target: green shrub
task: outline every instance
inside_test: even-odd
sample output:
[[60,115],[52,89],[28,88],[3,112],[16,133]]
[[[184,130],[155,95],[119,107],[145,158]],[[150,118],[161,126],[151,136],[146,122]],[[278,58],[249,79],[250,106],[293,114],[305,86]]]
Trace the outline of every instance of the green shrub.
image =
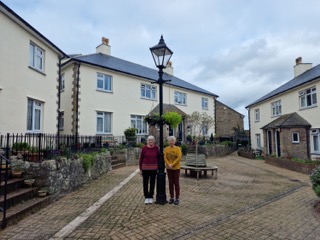
[[183,144],[182,143],[181,148],[182,154],[185,155],[188,153],[188,149],[187,145]]
[[12,148],[17,151],[28,150],[30,146],[29,145],[27,142],[17,142],[13,144]]
[[90,154],[80,154],[80,156],[83,160],[83,167],[86,172],[93,167],[96,155],[97,154],[92,153]]
[[312,183],[312,187],[317,196],[320,197],[320,165],[319,167],[315,168],[310,175],[311,183]]
[[232,147],[233,146],[233,142],[231,141],[224,141],[220,143],[223,145],[228,145],[226,146]]

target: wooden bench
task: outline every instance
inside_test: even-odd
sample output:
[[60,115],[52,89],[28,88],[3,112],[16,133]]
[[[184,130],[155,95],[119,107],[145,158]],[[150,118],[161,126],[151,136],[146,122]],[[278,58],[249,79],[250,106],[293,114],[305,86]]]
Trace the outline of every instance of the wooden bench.
[[205,178],[207,175],[207,171],[211,171],[212,175],[216,180],[217,178],[218,167],[216,166],[207,166],[205,154],[200,154],[196,155],[195,153],[188,153],[186,157],[186,161],[184,166],[183,164],[181,167],[181,169],[185,170],[185,172],[186,176],[189,170],[190,175],[192,172],[196,172],[197,178],[198,181],[203,171]]
[[186,176],[189,170],[190,175],[192,172],[196,172],[197,178],[198,181],[199,179],[199,178],[202,172],[203,172],[205,177],[207,177],[207,171],[211,171],[212,175],[213,177],[214,175],[214,179],[217,179],[218,170],[218,166],[213,166],[199,167],[183,165],[182,164],[181,169],[185,170],[185,172]]
[[186,157],[186,165],[188,166],[205,167],[206,167],[207,163],[206,165],[206,158],[205,154],[199,154],[197,155],[193,153],[188,153]]
[[102,143],[105,147],[105,145],[108,147],[113,147],[117,145],[117,139],[116,139],[112,136],[103,136],[102,139]]

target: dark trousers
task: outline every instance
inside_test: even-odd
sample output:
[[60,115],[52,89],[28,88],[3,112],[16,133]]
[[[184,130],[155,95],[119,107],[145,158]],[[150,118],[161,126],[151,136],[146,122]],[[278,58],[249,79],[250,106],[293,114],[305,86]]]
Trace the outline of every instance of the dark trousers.
[[157,170],[144,170],[142,171],[143,179],[143,189],[145,198],[153,198],[155,186],[155,182],[156,178]]
[[170,198],[174,198],[174,193],[175,191],[176,199],[179,199],[180,193],[180,185],[179,181],[180,177],[180,169],[176,170],[173,170],[167,169],[167,173],[169,182],[169,186]]

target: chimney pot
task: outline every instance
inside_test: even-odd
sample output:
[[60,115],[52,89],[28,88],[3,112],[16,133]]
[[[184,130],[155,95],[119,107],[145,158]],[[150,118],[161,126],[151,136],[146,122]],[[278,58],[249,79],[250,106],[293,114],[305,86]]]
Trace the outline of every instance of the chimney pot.
[[296,65],[303,63],[302,62],[302,57],[298,57],[297,59],[296,57]]

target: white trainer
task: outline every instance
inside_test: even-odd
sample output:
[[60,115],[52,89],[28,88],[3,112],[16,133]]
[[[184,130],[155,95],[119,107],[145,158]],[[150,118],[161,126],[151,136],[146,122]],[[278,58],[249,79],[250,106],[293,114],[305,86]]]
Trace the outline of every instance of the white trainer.
[[144,203],[147,204],[149,204],[149,198],[145,198],[145,199]]
[[152,204],[153,204],[153,199],[151,198],[149,198],[149,202],[147,203]]

